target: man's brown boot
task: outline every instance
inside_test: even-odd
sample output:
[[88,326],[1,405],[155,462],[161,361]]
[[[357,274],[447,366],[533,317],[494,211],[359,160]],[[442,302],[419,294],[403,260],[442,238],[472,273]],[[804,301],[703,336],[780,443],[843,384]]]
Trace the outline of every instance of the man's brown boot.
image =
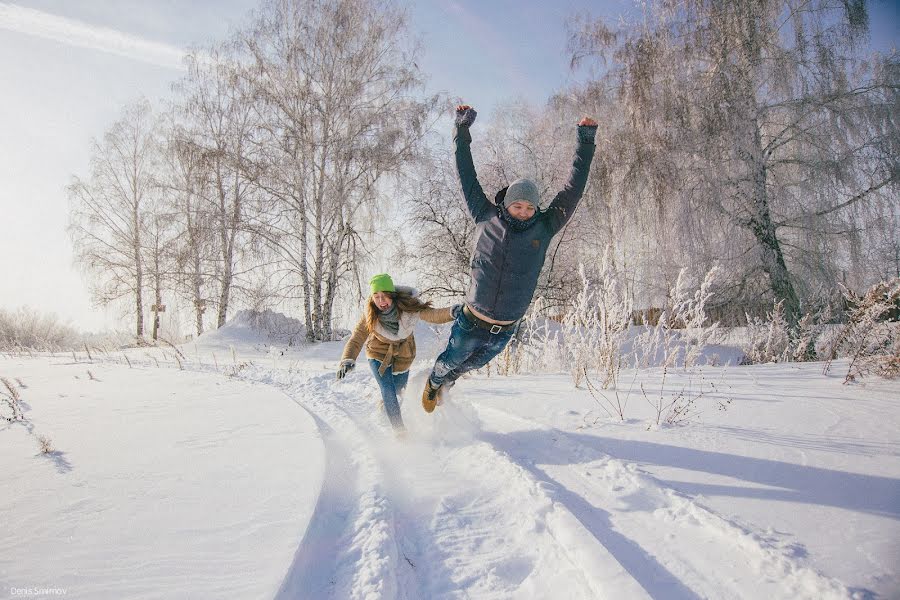
[[429,380],[428,380],[424,389],[422,397],[422,404],[424,409],[428,414],[434,411],[436,405],[439,403],[441,394],[441,387],[434,388]]

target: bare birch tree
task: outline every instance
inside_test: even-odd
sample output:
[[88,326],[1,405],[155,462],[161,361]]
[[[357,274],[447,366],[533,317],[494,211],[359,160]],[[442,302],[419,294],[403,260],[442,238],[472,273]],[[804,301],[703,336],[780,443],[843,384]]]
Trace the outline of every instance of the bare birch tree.
[[91,148],[90,176],[86,179],[75,177],[67,189],[70,202],[70,218],[68,230],[74,245],[75,260],[90,277],[90,287],[94,301],[103,306],[126,297],[133,305],[136,338],[142,341],[144,333],[144,312],[143,293],[145,285],[144,242],[148,221],[146,211],[154,186],[155,170],[158,164],[158,149],[154,131],[155,120],[148,101],[141,101],[125,108],[121,116],[104,135],[102,142],[94,141]]
[[415,97],[422,82],[405,39],[406,19],[402,11],[389,2],[377,0],[273,0],[264,4],[255,23],[241,37],[250,57],[244,72],[266,131],[264,166],[256,183],[269,202],[265,218],[259,220],[255,232],[266,237],[283,262],[291,288],[302,301],[308,338],[318,340],[331,338],[333,305],[342,281],[356,268],[365,230],[371,230],[370,209],[380,201],[382,180],[395,173],[410,159],[437,101]]
[[165,154],[166,168],[166,178],[164,184],[176,230],[176,238],[174,242],[174,268],[173,279],[176,292],[189,303],[193,311],[195,332],[197,336],[204,334],[204,315],[207,307],[214,304],[209,296],[215,277],[216,251],[214,214],[207,199],[213,196],[211,185],[211,173],[203,159],[204,151],[193,142],[187,130],[172,123],[168,131]]
[[[151,338],[155,343],[159,338],[161,325],[161,313],[168,309],[164,301],[164,292],[170,292],[174,282],[176,265],[175,245],[176,233],[171,204],[159,196],[147,212],[146,230],[143,236],[144,256],[143,263],[146,269],[147,285],[153,293],[153,303],[150,309],[153,315]],[[156,191],[161,192],[159,187]]]
[[450,300],[465,296],[470,283],[470,262],[475,240],[475,226],[460,192],[452,156],[448,146],[420,155],[415,165],[411,165],[406,202],[411,208],[408,219],[409,230],[417,233],[410,237],[411,246],[401,252],[399,258],[418,271],[422,287],[422,293]]
[[231,45],[225,44],[187,56],[188,75],[178,84],[189,139],[194,157],[209,178],[210,185],[197,188],[209,193],[204,195],[215,229],[218,258],[217,280],[219,288],[215,302],[217,308],[216,327],[221,327],[226,321],[230,303],[233,297],[242,252],[248,243],[246,236],[247,213],[250,209],[254,160],[251,155],[255,147],[252,137],[258,126],[248,90],[238,72],[238,64]]

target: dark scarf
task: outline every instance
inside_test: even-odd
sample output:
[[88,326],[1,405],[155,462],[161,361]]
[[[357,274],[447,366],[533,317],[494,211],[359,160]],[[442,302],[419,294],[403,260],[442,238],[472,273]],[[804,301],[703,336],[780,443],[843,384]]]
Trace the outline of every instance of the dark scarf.
[[378,319],[382,326],[388,331],[393,334],[397,334],[399,330],[399,311],[395,300],[387,311],[379,311]]
[[527,220],[519,220],[510,215],[505,206],[501,203],[498,207],[501,219],[514,231],[519,232],[525,231],[533,225],[541,214],[539,210],[536,210],[533,216]]

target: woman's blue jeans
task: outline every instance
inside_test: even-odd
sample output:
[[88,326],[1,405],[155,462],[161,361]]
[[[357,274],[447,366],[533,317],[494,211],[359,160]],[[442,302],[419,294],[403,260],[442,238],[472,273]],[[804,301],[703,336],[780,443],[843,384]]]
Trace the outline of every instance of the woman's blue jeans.
[[483,367],[506,347],[515,332],[515,328],[495,334],[476,325],[463,311],[459,311],[451,329],[451,335],[447,346],[443,353],[438,356],[430,377],[432,387],[438,387],[447,382],[452,382],[466,372]]
[[397,374],[393,374],[393,366],[388,366],[383,375],[379,373],[382,363],[374,359],[369,359],[370,367],[380,388],[384,407],[392,426],[396,429],[401,429],[404,427],[401,415],[398,396],[402,393],[408,383],[409,371]]

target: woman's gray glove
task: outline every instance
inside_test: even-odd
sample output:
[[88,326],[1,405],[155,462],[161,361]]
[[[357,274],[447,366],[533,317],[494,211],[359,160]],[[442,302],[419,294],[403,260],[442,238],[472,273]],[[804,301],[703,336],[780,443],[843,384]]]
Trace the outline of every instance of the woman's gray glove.
[[458,126],[470,127],[476,119],[477,113],[474,108],[468,105],[459,105],[456,109],[455,124]]
[[339,380],[343,379],[355,366],[355,361],[351,360],[345,360],[341,362],[341,363],[336,375],[336,379]]

